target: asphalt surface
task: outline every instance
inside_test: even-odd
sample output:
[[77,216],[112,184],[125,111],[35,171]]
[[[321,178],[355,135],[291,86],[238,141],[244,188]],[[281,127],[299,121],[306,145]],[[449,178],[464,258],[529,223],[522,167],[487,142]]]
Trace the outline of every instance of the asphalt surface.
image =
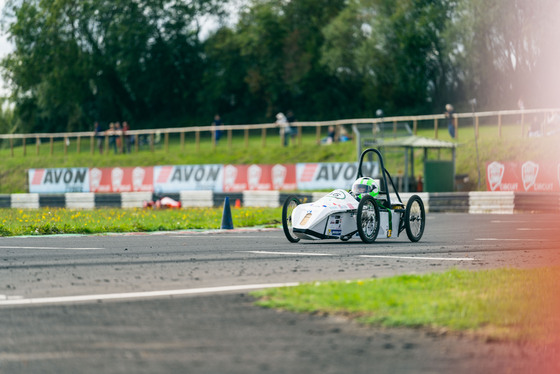
[[560,237],[557,233],[557,215],[496,215],[428,214],[425,235],[419,243],[409,243],[404,232],[399,239],[381,241],[368,245],[358,241],[319,241],[290,244],[279,230],[238,230],[223,232],[179,232],[152,234],[0,238],[0,373],[316,373],[523,373],[560,372],[559,353],[551,346],[537,348],[516,344],[482,341],[469,336],[417,329],[383,329],[360,326],[340,318],[315,315],[301,315],[258,308],[246,288],[257,288],[272,284],[339,279],[354,279],[439,271],[454,268],[474,270],[501,267],[534,267],[560,263]]

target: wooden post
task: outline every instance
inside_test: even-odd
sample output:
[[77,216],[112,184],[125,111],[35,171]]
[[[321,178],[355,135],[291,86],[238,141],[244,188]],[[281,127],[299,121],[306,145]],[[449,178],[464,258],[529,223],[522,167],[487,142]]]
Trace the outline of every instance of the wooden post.
[[417,119],[414,119],[413,122],[413,134],[416,135],[417,135]]
[[167,131],[164,136],[164,144],[165,152],[168,153],[169,149],[169,134]]
[[262,128],[261,142],[262,148],[265,148],[266,146],[266,128]]
[[212,144],[212,148],[215,149],[217,144],[216,133],[215,128],[216,127],[212,126],[211,134]]
[[319,144],[320,144],[321,138],[321,130],[320,125],[316,125],[316,143]]
[[245,148],[248,148],[249,144],[249,130],[250,129],[246,128],[244,130],[244,138]]
[[479,137],[479,119],[478,115],[475,115],[475,136],[477,140]]
[[438,120],[436,117],[434,120],[434,131],[435,139],[438,139]]
[[180,139],[181,151],[184,152],[185,148],[185,135],[184,131],[180,133]]
[[195,133],[195,137],[196,151],[199,152],[200,150],[200,131],[197,129]]
[[14,157],[13,140],[12,137],[11,139],[10,137],[10,143],[11,157]]
[[393,137],[396,138],[397,132],[397,122],[395,119],[393,122]]
[[78,135],[76,140],[77,144],[77,152],[79,155],[80,151],[80,147],[81,137],[79,136]]
[[94,135],[91,135],[90,140],[90,152],[92,156],[94,154],[95,146],[95,139]]
[[40,143],[40,138],[38,137],[36,137],[36,155],[39,155],[40,151],[39,153]]
[[155,144],[154,133],[151,133],[150,136],[150,142],[151,152],[153,153],[155,150]]
[[51,135],[50,140],[50,154],[52,157],[53,153],[53,138]]
[[22,138],[23,150],[23,156],[26,156],[26,138],[24,138],[26,137]]
[[498,115],[498,134],[501,139],[502,133],[502,127],[501,129],[502,123],[502,117],[500,112]]

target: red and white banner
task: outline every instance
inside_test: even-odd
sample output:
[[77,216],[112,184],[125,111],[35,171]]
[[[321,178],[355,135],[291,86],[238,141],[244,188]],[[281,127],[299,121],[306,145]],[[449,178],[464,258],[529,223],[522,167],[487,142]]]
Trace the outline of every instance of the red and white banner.
[[[333,188],[350,189],[357,176],[357,172],[359,164],[356,162],[354,163],[303,163],[297,164],[297,185],[299,190],[312,190]],[[375,176],[379,174],[379,164],[376,162],[364,162],[362,169],[364,176]]]
[[45,169],[28,169],[29,192],[34,193],[55,193],[78,192],[89,192],[89,177],[88,168],[49,168]]
[[179,192],[185,190],[210,190],[216,192],[222,192],[222,165],[218,164],[210,164],[206,165],[187,165],[165,166],[154,166],[154,191],[159,194],[164,193],[168,193]]
[[153,191],[153,167],[117,167],[113,168],[94,168],[90,169],[90,191],[99,193],[122,192]]
[[[358,163],[301,163],[299,164],[285,164],[265,165],[261,164],[245,165],[222,165],[218,164],[200,165],[183,165],[144,167],[84,168],[30,169],[28,173],[30,192],[47,193],[84,192],[107,193],[153,191],[158,194],[174,193],[186,190],[210,190],[214,192],[240,192],[248,190],[297,190],[331,189],[338,188],[349,189],[357,175]],[[363,175],[374,176],[379,173],[379,164],[366,162],[363,166]]]
[[228,165],[224,166],[223,187],[223,192],[239,192],[247,190],[295,190],[298,186],[296,179],[296,166],[292,164],[260,165],[254,164],[252,165]]
[[560,163],[542,162],[538,162],[528,161],[524,163],[512,162],[499,162],[495,161],[487,164],[487,190],[490,191],[542,192],[555,192],[560,191]]

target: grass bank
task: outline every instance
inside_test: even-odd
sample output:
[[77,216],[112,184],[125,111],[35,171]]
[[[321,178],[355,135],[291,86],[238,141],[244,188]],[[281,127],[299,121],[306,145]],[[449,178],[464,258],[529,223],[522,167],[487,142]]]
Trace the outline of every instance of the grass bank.
[[[234,136],[230,148],[226,138],[214,149],[209,139],[202,139],[198,151],[192,140],[187,140],[184,149],[180,146],[179,139],[171,138],[167,152],[164,147],[155,148],[153,152],[147,147],[141,148],[138,153],[126,154],[115,154],[111,151],[100,154],[90,154],[89,139],[83,139],[79,153],[75,144],[71,144],[65,154],[62,142],[54,142],[52,156],[49,144],[43,144],[38,148],[28,144],[25,156],[21,145],[15,148],[13,157],[9,148],[0,148],[0,193],[14,193],[27,192],[27,170],[31,168],[141,166],[197,164],[246,164],[259,163],[264,164],[310,162],[350,162],[356,160],[356,146],[353,142],[339,143],[326,146],[316,144],[315,133],[304,133],[301,145],[292,145],[288,148],[281,147],[278,135],[270,134],[264,147],[260,135],[252,133],[246,146],[243,136]],[[560,159],[560,154],[557,147],[560,135],[541,138],[521,138],[521,126],[516,125],[504,126],[500,137],[497,127],[492,125],[480,126],[478,145],[481,174],[480,188],[485,190],[485,164],[489,161],[516,161]],[[472,183],[470,188],[478,189],[478,177],[474,131],[472,127],[460,128],[459,140],[452,140],[444,129],[438,132],[438,138],[442,140],[454,141],[458,142],[456,172],[460,174],[468,174]],[[402,150],[386,152],[386,166],[392,175],[402,174],[404,170],[404,158]],[[415,169],[417,176],[423,173],[423,150],[415,150]],[[449,151],[430,151],[429,158],[452,159]],[[435,134],[432,128],[418,128],[418,135],[433,138]]]
[[[107,209],[85,210],[53,209],[44,208],[36,210],[8,209],[0,209],[0,236],[31,235],[60,234],[87,234],[117,232],[142,232],[199,229],[220,229],[223,210],[219,208],[196,208],[176,210],[128,209]],[[281,208],[232,208],[232,219],[235,227],[266,226],[275,226],[281,223]]]
[[524,270],[510,268],[474,272],[454,270],[426,275],[403,275],[398,277],[341,282],[317,282],[286,288],[269,289],[252,293],[259,298],[258,305],[297,312],[320,313],[345,316],[364,324],[391,327],[423,327],[456,331],[467,331],[492,339],[500,339],[530,341],[545,341],[555,337],[553,333],[559,331],[560,291],[560,268],[548,268]]

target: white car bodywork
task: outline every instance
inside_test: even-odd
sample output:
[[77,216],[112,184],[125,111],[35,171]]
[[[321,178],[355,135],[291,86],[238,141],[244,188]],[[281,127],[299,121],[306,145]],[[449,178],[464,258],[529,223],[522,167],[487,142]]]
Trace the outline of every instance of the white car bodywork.
[[[291,218],[292,222],[294,235],[301,239],[313,240],[320,239],[340,239],[347,240],[354,236],[359,236],[356,219],[359,202],[351,194],[342,189],[338,189],[331,192],[320,199],[312,203],[300,204],[293,210]],[[377,238],[394,238],[398,237],[400,220],[405,210],[380,209],[380,226]]]

